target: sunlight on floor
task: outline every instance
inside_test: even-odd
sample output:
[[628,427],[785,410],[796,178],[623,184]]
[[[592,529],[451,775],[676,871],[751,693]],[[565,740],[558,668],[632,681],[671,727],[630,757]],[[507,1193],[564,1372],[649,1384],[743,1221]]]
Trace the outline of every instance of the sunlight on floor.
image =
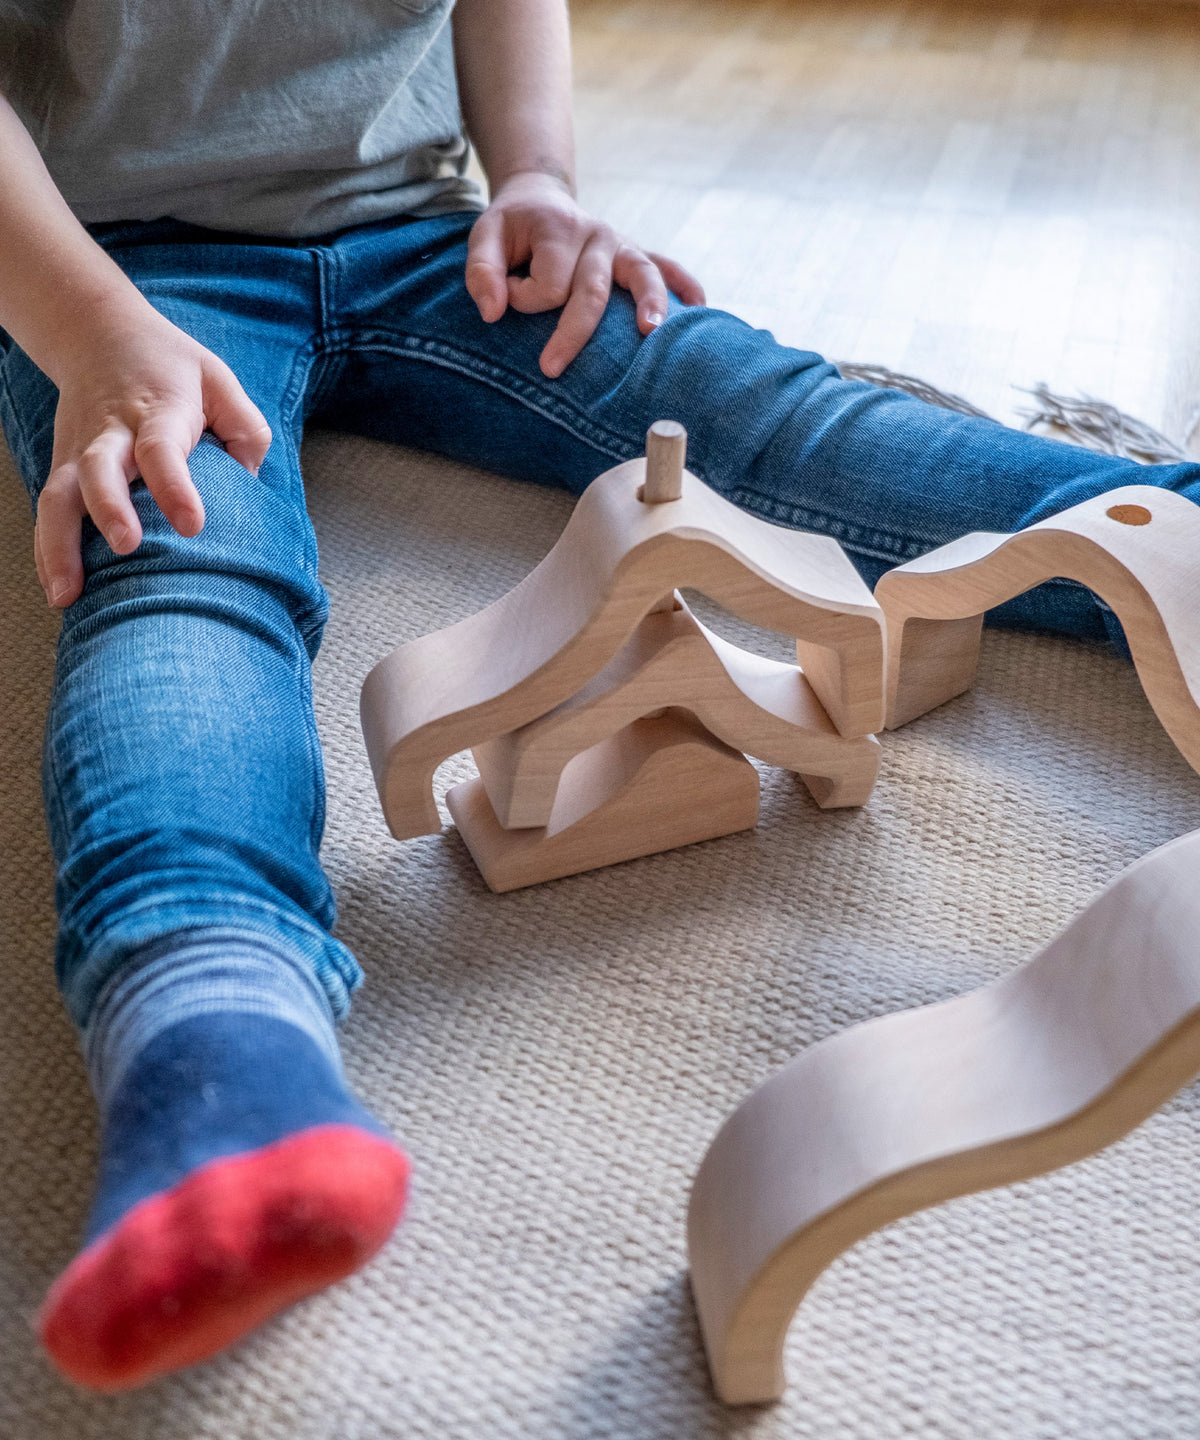
[[876,362],[916,373],[1009,420],[1028,402],[1013,386],[1048,383],[1112,400],[1179,440],[1200,409],[1200,11],[1194,5],[974,4],[962,0],[574,0],[581,197],[624,232],[679,259],[703,279],[711,301],[797,345],[840,359]]

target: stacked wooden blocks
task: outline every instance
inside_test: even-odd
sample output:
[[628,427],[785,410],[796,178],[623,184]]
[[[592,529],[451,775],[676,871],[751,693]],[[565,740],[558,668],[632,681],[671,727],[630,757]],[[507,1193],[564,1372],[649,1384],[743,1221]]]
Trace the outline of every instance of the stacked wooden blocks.
[[[402,646],[370,673],[362,697],[363,727],[389,826],[398,839],[440,829],[432,793],[432,772],[446,756],[471,747],[481,776],[447,795],[450,812],[492,890],[503,891],[753,827],[758,818],[758,775],[745,753],[796,772],[822,807],[861,805],[870,795],[878,771],[884,646],[882,611],[834,540],[778,528],[744,513],[684,472],[684,429],[661,421],[648,432],[647,455],[603,474],[586,490],[557,545],[529,577],[495,604],[460,624]],[[729,643],[700,624],[677,594],[677,586],[701,590],[747,621],[794,637],[800,664],[770,661]]]
[[[758,819],[758,776],[743,752],[798,773],[822,808],[865,803],[880,762],[874,731],[901,726],[968,689],[976,672],[983,612],[1055,576],[1093,589],[1120,619],[1148,699],[1186,760],[1200,770],[1200,507],[1170,491],[1134,485],[1096,497],[1015,534],[971,534],[884,575],[872,597],[835,541],[770,525],[738,510],[685,472],[683,428],[661,421],[648,433],[647,456],[612,469],[589,486],[555,548],[524,582],[482,613],[397,649],[370,673],[361,696],[364,731],[389,827],[401,839],[441,828],[431,782],[441,760],[471,747],[481,776],[449,792],[448,807],[490,887],[500,892],[747,828]],[[820,1271],[856,1240],[909,1211],[1058,1167],[1108,1144],[1143,1119],[1200,1068],[1200,830],[1131,867],[1035,959],[994,985],[942,1004],[871,1020],[818,1043],[748,1096],[717,1134],[697,1174],[688,1214],[693,1289],[716,1392],[729,1403],[764,1402],[783,1393],[785,1335],[800,1301]],[[677,587],[697,588],[748,622],[795,637],[798,665],[763,660],[708,631],[685,606]]]

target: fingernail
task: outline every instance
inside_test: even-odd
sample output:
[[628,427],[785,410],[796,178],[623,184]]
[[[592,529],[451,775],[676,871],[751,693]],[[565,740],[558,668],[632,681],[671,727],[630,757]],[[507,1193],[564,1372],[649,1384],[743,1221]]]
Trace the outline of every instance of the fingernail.
[[51,583],[50,594],[51,604],[56,607],[61,607],[70,592],[69,582],[62,580],[58,580]]
[[650,325],[657,327],[663,323],[665,318],[664,315],[658,312],[652,312],[647,316],[647,320]]
[[110,540],[111,549],[118,552],[128,544],[132,533],[126,525],[117,525],[112,528]]

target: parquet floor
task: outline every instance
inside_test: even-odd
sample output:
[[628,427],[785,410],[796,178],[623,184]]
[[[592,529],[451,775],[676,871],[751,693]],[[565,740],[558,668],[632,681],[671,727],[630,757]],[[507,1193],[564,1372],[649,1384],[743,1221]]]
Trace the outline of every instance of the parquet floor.
[[1012,387],[1041,381],[1112,400],[1178,438],[1200,414],[1200,5],[1029,3],[988,0],[574,0],[580,192],[586,202],[644,244],[677,256],[704,280],[711,300],[791,343],[838,359],[881,362],[958,391],[1000,418],[1010,419],[1026,400]]

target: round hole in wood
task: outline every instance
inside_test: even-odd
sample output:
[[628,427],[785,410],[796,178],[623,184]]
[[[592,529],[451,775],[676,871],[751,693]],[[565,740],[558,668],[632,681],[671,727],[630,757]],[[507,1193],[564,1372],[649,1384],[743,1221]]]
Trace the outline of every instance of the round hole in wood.
[[1144,506],[1136,504],[1120,504],[1110,507],[1106,512],[1108,517],[1122,524],[1140,526],[1150,523],[1152,516],[1151,512]]

